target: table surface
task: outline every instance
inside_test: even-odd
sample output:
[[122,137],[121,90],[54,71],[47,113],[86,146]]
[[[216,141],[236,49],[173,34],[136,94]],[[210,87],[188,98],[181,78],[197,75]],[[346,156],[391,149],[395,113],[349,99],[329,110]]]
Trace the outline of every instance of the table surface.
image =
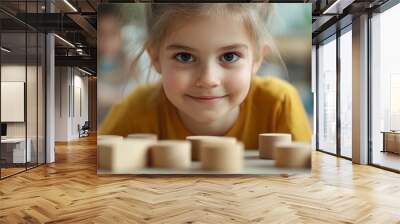
[[[1,143],[15,143],[24,142],[25,140],[25,138],[4,138],[6,139],[1,139]],[[27,140],[29,141],[29,137]]]
[[394,134],[400,134],[400,131],[381,131],[381,133],[387,134],[385,133]]
[[187,174],[185,175],[209,174],[226,175],[224,174],[235,175],[246,174],[269,175],[282,175],[303,174],[307,174],[311,172],[311,168],[307,169],[301,168],[279,168],[274,165],[274,160],[270,160],[260,159],[258,155],[258,150],[245,150],[245,154],[244,167],[241,172],[234,172],[230,173],[218,171],[210,171],[201,169],[201,163],[198,161],[192,161],[190,169],[184,170],[171,169],[155,168],[151,167],[142,169],[131,170],[114,172],[108,170],[100,169],[97,170],[97,174],[101,175],[116,174]]

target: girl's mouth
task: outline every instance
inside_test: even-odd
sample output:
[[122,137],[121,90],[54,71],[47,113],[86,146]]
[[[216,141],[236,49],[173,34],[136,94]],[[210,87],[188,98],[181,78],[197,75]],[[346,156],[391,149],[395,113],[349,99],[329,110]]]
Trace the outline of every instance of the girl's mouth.
[[217,96],[198,96],[186,95],[188,94],[184,95],[188,97],[191,99],[195,100],[196,102],[205,103],[211,103],[211,104],[219,102],[220,100],[228,96],[229,95]]

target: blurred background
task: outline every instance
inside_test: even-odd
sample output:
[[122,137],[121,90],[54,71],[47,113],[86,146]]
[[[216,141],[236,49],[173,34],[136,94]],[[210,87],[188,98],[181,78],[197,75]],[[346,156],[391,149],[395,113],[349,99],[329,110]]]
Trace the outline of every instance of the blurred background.
[[[136,70],[132,70],[132,64],[143,45],[146,33],[145,22],[145,3],[136,3],[124,4],[108,3],[99,5],[98,10],[98,84],[98,124],[100,125],[112,106],[121,100],[139,84],[149,82],[156,82],[160,76],[151,68],[149,56],[145,53],[138,59]],[[312,13],[311,3],[248,3],[252,4],[268,4],[272,8],[269,21],[265,21],[265,25],[272,36],[275,43],[276,49],[270,49],[271,52],[259,70],[258,74],[264,76],[275,76],[288,81],[297,88],[309,117],[310,123],[313,127],[313,96],[311,90]],[[133,74],[139,74],[136,78]]]

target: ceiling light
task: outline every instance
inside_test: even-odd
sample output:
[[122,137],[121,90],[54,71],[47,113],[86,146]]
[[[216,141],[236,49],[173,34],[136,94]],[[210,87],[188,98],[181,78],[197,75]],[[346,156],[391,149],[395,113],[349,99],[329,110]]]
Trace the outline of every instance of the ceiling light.
[[68,5],[74,12],[78,12],[78,10],[69,2],[67,1],[69,0],[64,0],[64,3]]
[[84,73],[90,76],[92,76],[92,74],[87,71],[82,69],[78,67],[78,71],[79,70]]
[[2,47],[1,46],[1,51],[3,51],[7,53],[10,53],[12,51],[6,48]]
[[75,48],[75,45],[74,45],[65,39],[60,36],[56,34],[53,35],[68,45],[73,48]]
[[322,14],[342,14],[344,9],[346,8],[354,2],[356,0],[337,0],[325,10],[324,11]]

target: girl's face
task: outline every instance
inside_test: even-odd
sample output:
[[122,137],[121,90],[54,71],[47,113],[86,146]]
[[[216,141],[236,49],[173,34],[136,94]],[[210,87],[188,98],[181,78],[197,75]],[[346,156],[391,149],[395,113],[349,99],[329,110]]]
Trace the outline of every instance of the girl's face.
[[169,28],[167,36],[163,38],[158,52],[150,51],[154,66],[162,76],[164,90],[167,97],[180,113],[198,122],[211,122],[224,119],[231,113],[237,112],[240,105],[246,97],[250,87],[251,77],[259,67],[261,60],[255,61],[253,43],[242,21],[232,16],[219,16],[202,17],[188,21],[181,21],[175,22]]

